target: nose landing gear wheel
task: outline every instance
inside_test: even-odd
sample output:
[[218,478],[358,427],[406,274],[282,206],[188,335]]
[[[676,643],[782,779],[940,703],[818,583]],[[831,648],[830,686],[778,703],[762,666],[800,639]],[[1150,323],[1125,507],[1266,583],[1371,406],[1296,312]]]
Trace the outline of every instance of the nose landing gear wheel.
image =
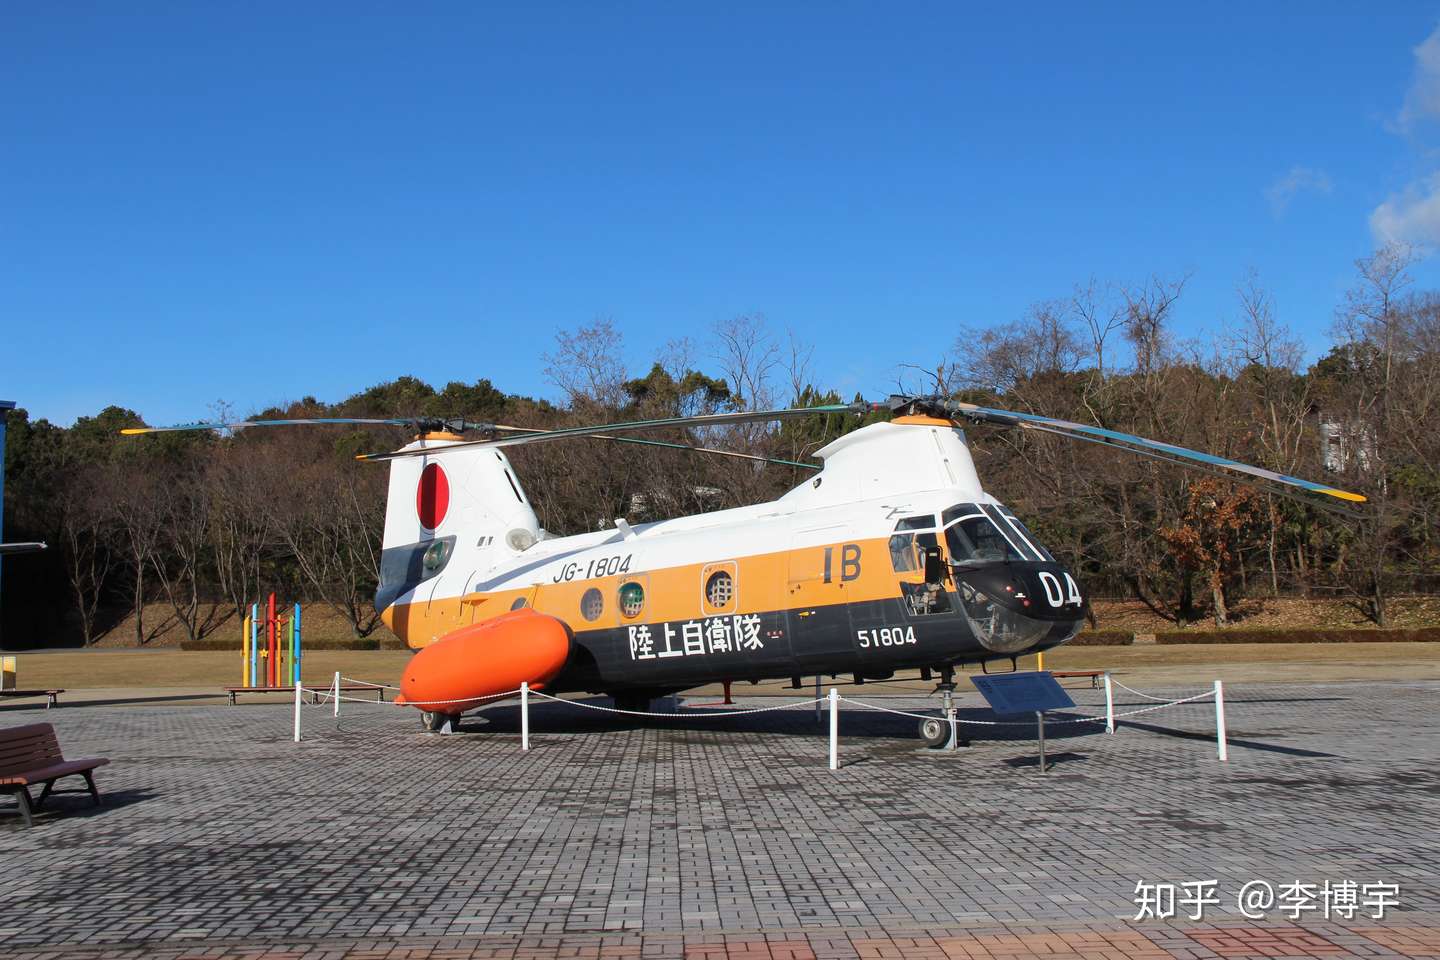
[[[950,736],[950,723],[943,718],[928,718],[920,722],[919,727],[920,738],[925,742],[926,746],[932,749],[943,749],[948,745]],[[956,746],[969,746],[968,742],[959,736],[958,727],[956,733]]]
[[949,737],[949,724],[938,718],[929,718],[920,722],[919,727],[920,738],[925,742],[926,746],[936,750],[942,748],[947,744]]

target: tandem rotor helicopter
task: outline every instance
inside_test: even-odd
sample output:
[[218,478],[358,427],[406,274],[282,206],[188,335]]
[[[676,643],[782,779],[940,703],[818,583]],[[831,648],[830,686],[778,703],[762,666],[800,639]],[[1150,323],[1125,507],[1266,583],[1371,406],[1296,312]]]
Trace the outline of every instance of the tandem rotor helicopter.
[[[912,669],[952,691],[955,666],[1043,652],[1076,636],[1088,605],[1080,585],[1012,511],[982,489],[962,427],[970,422],[1046,432],[1228,476],[1313,501],[1365,501],[1357,494],[1177,446],[1092,426],[937,397],[895,397],[887,401],[693,416],[541,431],[461,421],[333,418],[270,420],[127,429],[124,434],[323,423],[415,425],[418,436],[400,450],[356,458],[391,463],[376,606],[384,622],[416,652],[402,673],[400,701],[418,708],[428,730],[452,728],[462,713],[526,683],[548,693],[608,693],[621,709],[644,710],[655,697],[717,682],[790,678],[796,689],[804,676],[851,674],[860,682]],[[861,414],[888,409],[893,418],[846,433],[815,453],[822,464],[815,475],[772,502],[631,526],[624,519],[601,531],[557,538],[543,531],[504,448],[585,437],[655,443],[616,435],[666,428],[728,425],[824,414]],[[920,734],[934,747],[947,741],[947,724],[925,722]]]

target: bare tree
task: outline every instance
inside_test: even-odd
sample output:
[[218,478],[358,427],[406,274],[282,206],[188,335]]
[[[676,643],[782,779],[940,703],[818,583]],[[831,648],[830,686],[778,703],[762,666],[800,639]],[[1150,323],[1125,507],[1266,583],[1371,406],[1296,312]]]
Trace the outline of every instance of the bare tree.
[[155,636],[158,631],[147,631],[144,624],[145,605],[149,597],[148,573],[162,541],[161,481],[145,463],[113,464],[105,477],[105,495],[108,499],[126,559],[125,568],[128,580],[136,640],[142,646]]
[[356,638],[368,636],[380,622],[372,603],[378,578],[386,489],[385,472],[365,469],[341,459],[322,440],[313,436],[295,435],[274,441],[290,465],[283,475],[274,478],[275,496],[270,505],[271,523],[313,595],[347,619]]
[[150,554],[151,567],[176,618],[184,628],[189,640],[198,640],[217,625],[216,610],[214,603],[202,603],[206,579],[205,563],[209,553],[212,512],[210,491],[199,463],[185,463],[165,478],[157,504],[159,531],[156,547]]
[[601,318],[574,331],[562,331],[556,335],[556,346],[553,352],[544,355],[546,378],[566,392],[571,406],[597,404],[617,408],[623,403],[624,395],[623,385],[627,378],[625,365],[622,358],[623,339],[609,318]]
[[987,329],[964,328],[953,349],[958,382],[964,386],[1008,396],[1025,393],[1024,388],[1042,377],[1069,374],[1078,367],[1083,357],[1078,339],[1066,320],[1063,303],[1049,301],[1034,304],[1020,321]]
[[[1307,438],[1315,437],[1307,428],[1312,403],[1311,380],[1300,375],[1303,347],[1286,326],[1275,319],[1273,299],[1253,271],[1237,291],[1241,312],[1239,325],[1230,338],[1230,350],[1241,360],[1241,368],[1237,374],[1254,396],[1254,408],[1249,417],[1259,422],[1257,458],[1266,466],[1287,474],[1297,472]],[[1267,530],[1266,549],[1272,596],[1280,595],[1279,568],[1280,530],[1283,514],[1274,494],[1265,494]]]
[[799,405],[807,387],[812,386],[814,345],[798,337],[793,329],[787,329],[787,349],[784,364],[784,369],[790,390],[789,404]]
[[1370,516],[1360,527],[1352,545],[1361,579],[1350,581],[1378,626],[1387,625],[1388,562],[1404,521],[1404,505],[1396,500],[1390,481],[1395,439],[1415,425],[1399,422],[1393,400],[1398,376],[1402,373],[1406,342],[1407,311],[1401,309],[1401,299],[1412,281],[1409,271],[1417,256],[1409,246],[1391,245],[1357,261],[1357,283],[1347,294],[1336,319],[1336,331],[1345,343],[1348,365],[1339,395],[1331,399],[1344,410],[1340,425],[1356,452],[1345,466],[1351,483],[1369,495]]
[[115,556],[110,546],[111,520],[98,465],[80,464],[72,467],[57,493],[57,501],[60,508],[59,527],[63,537],[66,569],[84,644],[89,646],[97,638],[97,614],[107,579],[114,565]]
[[244,617],[252,599],[260,594],[266,556],[276,540],[273,513],[266,506],[273,496],[268,480],[288,467],[268,456],[272,444],[248,444],[241,450],[234,443],[217,445],[206,472],[207,482],[214,495],[213,516],[210,526],[211,561],[217,585],[232,606],[237,617]]
[[715,324],[714,332],[718,345],[717,359],[738,409],[764,409],[774,405],[773,375],[780,362],[780,348],[768,331],[765,319],[761,314],[741,316]]

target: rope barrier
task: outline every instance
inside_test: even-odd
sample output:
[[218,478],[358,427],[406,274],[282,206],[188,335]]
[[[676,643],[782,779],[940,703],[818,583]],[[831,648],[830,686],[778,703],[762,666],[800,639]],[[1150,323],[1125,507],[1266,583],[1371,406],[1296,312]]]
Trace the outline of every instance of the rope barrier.
[[[670,712],[636,711],[566,699],[531,690],[530,694],[535,697],[596,711],[644,717],[667,718],[683,717],[702,718],[720,718],[806,707],[825,702],[825,698],[813,698],[771,706],[728,711],[682,711]],[[416,705],[341,695],[337,697],[330,688],[302,687],[302,691],[315,697],[316,704],[336,701],[386,707],[412,707]],[[943,715],[914,713],[840,695],[839,700],[862,708],[921,720],[946,719]],[[1160,702],[1155,706],[1114,714],[1115,719],[1147,713],[1168,707],[1214,697],[1212,690],[1194,696]],[[445,705],[461,703],[478,703],[518,696],[521,691],[517,688],[503,693],[446,700],[426,700],[425,705]],[[957,718],[956,723],[983,726],[1029,725],[1030,721],[992,721]],[[1086,717],[1047,721],[1052,724],[1058,724],[1107,721],[1105,716]]]
[[[948,723],[948,718],[931,714],[924,715],[885,707],[875,704],[841,696],[838,699],[844,702],[876,711],[923,720],[940,719]],[[954,722],[976,725],[992,726],[1009,725],[1000,721],[989,721],[961,719],[957,717]]]
[[[414,707],[418,704],[371,700],[367,698],[352,697],[341,695],[337,697],[331,688],[310,688],[302,687],[301,689],[317,698],[330,702],[337,700],[349,703],[360,703],[374,706],[395,707]],[[522,691],[517,688],[510,691],[495,694],[446,700],[426,700],[421,702],[426,705],[444,705],[462,703],[477,703],[488,700],[502,699],[519,695]]]
[[[1154,706],[1116,714],[1111,718],[1104,716],[1090,716],[1060,720],[1047,720],[1047,725],[1058,725],[1091,722],[1105,723],[1108,719],[1118,719],[1150,712],[1185,703],[1213,697],[1214,691],[1207,691],[1191,697],[1164,702]],[[847,703],[877,711],[923,720],[938,719],[949,722],[943,715],[929,714],[924,715],[890,708],[842,696],[837,698]],[[1028,726],[1034,721],[990,721],[956,718],[954,722],[964,724],[983,726]]]
[[[945,723],[987,727],[1028,726],[1031,721],[975,720],[932,713],[922,714],[842,696],[832,686],[827,697],[790,701],[770,706],[726,711],[678,711],[667,713],[628,710],[567,699],[530,689],[523,684],[515,690],[483,696],[423,702],[427,708],[449,704],[479,705],[484,702],[520,695],[522,750],[529,750],[529,696],[533,695],[541,699],[605,713],[663,719],[715,719],[814,706],[828,701],[830,712],[830,770],[838,770],[838,731],[839,705],[841,701],[863,709],[924,721],[939,720]],[[1107,713],[1103,716],[1084,716],[1048,721],[1052,726],[1085,723],[1104,723],[1110,733],[1114,731],[1113,721],[1202,700],[1213,699],[1216,709],[1217,750],[1222,762],[1228,759],[1224,721],[1222,683],[1216,680],[1214,689],[1187,697],[1158,702],[1154,705],[1114,714],[1107,685]],[[340,701],[396,707],[414,705],[342,696],[339,692],[340,676],[337,671],[335,684],[328,688],[307,688],[300,684],[295,687],[294,738],[297,743],[301,740],[302,693],[310,693],[317,707],[325,699],[335,704],[336,729],[340,727],[339,706]],[[1040,729],[1041,770],[1044,771],[1044,721],[1042,717]],[[1151,700],[1159,699],[1120,684],[1124,689]],[[372,688],[387,686],[359,680]]]
[[1164,698],[1151,695],[1137,690],[1116,679],[1112,675],[1111,679],[1111,683],[1115,686],[1148,700],[1159,702],[1173,702]]
[[1152,712],[1172,706],[1212,698],[1216,695],[1212,689],[1190,697],[1169,701],[1150,707],[1143,708],[1113,715],[1117,719]]
[[396,690],[400,689],[398,686],[384,683],[380,683],[341,676],[342,683],[361,684],[372,687]]
[[800,701],[792,701],[781,705],[733,711],[709,712],[681,712],[665,713],[634,711],[602,706],[548,695],[531,689],[532,696],[597,711],[630,715],[673,719],[678,717],[701,718],[716,718],[768,712],[804,706],[812,706],[825,698],[817,698]]

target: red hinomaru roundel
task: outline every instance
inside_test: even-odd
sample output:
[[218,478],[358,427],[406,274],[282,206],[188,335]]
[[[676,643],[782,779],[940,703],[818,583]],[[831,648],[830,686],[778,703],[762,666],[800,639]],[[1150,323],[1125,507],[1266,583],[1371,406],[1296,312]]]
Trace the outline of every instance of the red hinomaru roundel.
[[417,489],[416,504],[418,518],[423,527],[430,530],[437,529],[447,513],[450,495],[448,479],[439,464],[432,463],[423,468]]

